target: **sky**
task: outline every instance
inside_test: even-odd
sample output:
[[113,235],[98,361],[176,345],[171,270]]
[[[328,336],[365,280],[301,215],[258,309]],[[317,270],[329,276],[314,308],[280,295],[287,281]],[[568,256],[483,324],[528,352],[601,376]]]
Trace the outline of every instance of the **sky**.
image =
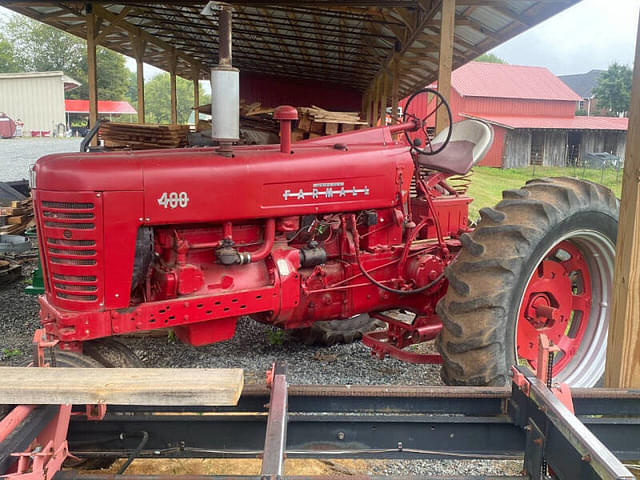
[[[584,0],[559,14],[490,51],[511,64],[548,67],[555,75],[582,73],[595,69],[606,69],[611,63],[616,62],[629,65],[633,65],[637,28],[640,11],[640,0]],[[151,66],[145,65],[145,78],[148,79],[162,71]],[[9,12],[0,6],[0,20],[4,20]],[[135,70],[135,61],[128,58],[127,65],[131,70]]]
[[490,52],[512,64],[548,67],[555,75],[582,73],[595,69],[606,69],[611,63],[616,62],[629,65],[633,64],[635,45],[640,7],[640,0],[582,0],[582,1],[522,34],[508,41]]

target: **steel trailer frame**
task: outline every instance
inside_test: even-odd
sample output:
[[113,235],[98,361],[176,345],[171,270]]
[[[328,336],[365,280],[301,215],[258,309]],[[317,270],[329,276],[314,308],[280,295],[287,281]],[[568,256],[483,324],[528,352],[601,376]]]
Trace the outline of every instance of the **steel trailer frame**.
[[[504,479],[635,479],[619,460],[640,459],[640,390],[578,389],[571,392],[575,416],[544,383],[524,367],[515,367],[513,388],[447,387],[340,386],[287,386],[285,364],[276,364],[271,372],[268,386],[246,387],[237,407],[187,407],[109,406],[105,415],[90,408],[79,410],[71,418],[66,438],[71,454],[87,457],[158,458],[263,458],[260,476],[177,476],[183,480],[207,480],[234,478],[270,480],[292,478],[283,475],[284,458],[367,458],[390,459],[443,458],[524,459],[523,474],[517,477],[491,477]],[[64,406],[39,406],[32,409],[14,431],[0,443],[0,478],[11,480],[165,480],[166,476],[116,475],[45,468],[40,473],[32,471],[2,476],[11,457],[28,448],[35,435],[59,417]],[[489,477],[454,477],[480,479]],[[553,477],[544,476],[547,469]]]

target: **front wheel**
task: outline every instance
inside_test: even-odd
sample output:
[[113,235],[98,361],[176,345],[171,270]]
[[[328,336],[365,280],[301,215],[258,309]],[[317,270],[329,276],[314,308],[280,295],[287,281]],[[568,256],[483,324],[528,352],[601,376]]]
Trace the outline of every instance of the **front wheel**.
[[438,347],[444,359],[442,377],[446,383],[456,385],[505,385],[509,380],[510,366],[518,362],[536,368],[538,337],[543,332],[561,349],[553,358],[553,378],[575,387],[591,387],[597,384],[604,372],[618,217],[618,203],[612,192],[600,185],[571,178],[530,180],[522,189],[503,192],[503,199],[494,209],[482,208],[480,224],[472,234],[463,236],[463,250],[447,270],[449,290],[436,309],[444,324],[438,340]]
[[382,322],[365,314],[360,314],[350,318],[315,322],[311,327],[295,330],[294,335],[304,343],[308,345],[320,345],[331,346],[337,344],[349,344],[361,339],[363,335],[380,327],[386,325]]

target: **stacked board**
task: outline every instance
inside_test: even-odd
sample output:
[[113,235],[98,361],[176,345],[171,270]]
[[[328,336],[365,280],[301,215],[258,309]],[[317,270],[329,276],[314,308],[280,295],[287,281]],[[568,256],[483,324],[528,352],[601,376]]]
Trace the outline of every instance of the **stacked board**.
[[297,124],[297,128],[292,132],[293,141],[297,141],[327,135],[333,135],[359,129],[367,125],[367,122],[361,120],[359,112],[347,112],[329,111],[316,106],[310,107],[297,107],[299,118]]
[[148,124],[136,124],[107,122],[100,127],[100,134],[105,143],[105,147],[111,148],[132,149],[180,148],[187,146],[187,135],[189,131],[189,126],[173,124],[168,125]]
[[10,206],[4,207],[0,206],[0,235],[21,235],[28,228],[34,225],[33,216],[33,207],[31,198],[19,201],[12,201]]

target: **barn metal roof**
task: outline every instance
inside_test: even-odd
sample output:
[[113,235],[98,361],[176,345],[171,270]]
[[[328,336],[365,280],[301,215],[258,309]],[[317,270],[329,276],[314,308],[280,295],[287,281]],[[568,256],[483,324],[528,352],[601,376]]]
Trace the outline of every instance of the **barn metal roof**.
[[[128,101],[108,101],[98,100],[98,113],[105,114],[137,114],[137,112]],[[65,113],[78,113],[89,114],[89,100],[73,99],[65,99]]]
[[629,118],[588,116],[562,117],[542,116],[509,116],[478,114],[470,114],[462,113],[459,115],[469,118],[475,118],[484,120],[495,125],[510,129],[551,129],[574,130],[608,130],[627,131]]
[[[233,64],[242,71],[277,75],[305,80],[317,80],[351,86],[364,92],[381,73],[387,71],[394,60],[399,60],[399,93],[405,95],[433,81],[437,77],[441,0],[229,0],[233,7]],[[115,2],[93,2],[93,12],[99,17],[98,44],[132,57],[135,48],[131,37],[140,36],[147,42],[143,61],[167,71],[172,53],[177,56],[177,75],[193,79],[193,63],[197,65],[200,78],[208,78],[208,69],[217,63],[218,31],[217,16],[203,15],[207,0],[175,0],[171,2],[134,0]],[[580,0],[457,0],[453,68],[455,68],[574,4]],[[5,0],[3,6],[86,39],[85,3],[73,1],[33,1]]]
[[542,100],[579,101],[583,99],[549,70],[544,67],[523,66],[491,63],[473,62],[465,65],[452,72],[452,85],[461,96]]

